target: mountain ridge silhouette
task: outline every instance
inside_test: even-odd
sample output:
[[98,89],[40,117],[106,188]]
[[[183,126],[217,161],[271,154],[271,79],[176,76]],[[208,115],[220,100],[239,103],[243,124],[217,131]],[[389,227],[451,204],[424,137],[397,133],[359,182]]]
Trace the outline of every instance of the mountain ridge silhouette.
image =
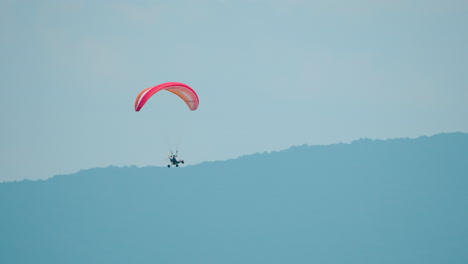
[[468,134],[459,132],[439,134],[427,137],[382,140],[362,139],[345,144],[315,146],[301,145],[281,151],[253,154],[226,161],[206,162],[181,168],[149,167],[113,167],[89,169],[68,175],[60,175],[44,180],[0,183],[0,263],[463,263],[468,261],[468,143]]

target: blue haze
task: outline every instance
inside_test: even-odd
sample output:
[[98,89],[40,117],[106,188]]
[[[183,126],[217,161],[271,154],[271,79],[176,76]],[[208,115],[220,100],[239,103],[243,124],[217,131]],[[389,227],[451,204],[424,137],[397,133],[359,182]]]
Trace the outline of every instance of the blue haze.
[[57,176],[47,180],[0,183],[0,263],[71,263],[195,263],[205,264],[230,263],[322,263],[437,264],[442,263],[463,264],[468,262],[468,133],[450,133],[414,139],[371,140],[363,139],[347,144],[316,146],[299,146],[278,152],[257,154],[220,162],[207,162],[182,168],[143,167],[112,167],[84,170],[74,174]]

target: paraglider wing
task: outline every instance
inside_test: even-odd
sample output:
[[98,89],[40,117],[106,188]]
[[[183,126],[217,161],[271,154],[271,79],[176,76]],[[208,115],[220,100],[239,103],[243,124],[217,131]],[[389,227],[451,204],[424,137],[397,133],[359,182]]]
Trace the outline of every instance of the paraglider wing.
[[135,103],[135,111],[140,111],[145,104],[153,95],[162,90],[166,90],[175,94],[185,101],[189,109],[193,111],[197,109],[199,104],[199,100],[198,96],[194,90],[189,86],[185,84],[177,82],[167,82],[169,83],[164,83],[153,87],[147,88],[140,92],[137,97]]

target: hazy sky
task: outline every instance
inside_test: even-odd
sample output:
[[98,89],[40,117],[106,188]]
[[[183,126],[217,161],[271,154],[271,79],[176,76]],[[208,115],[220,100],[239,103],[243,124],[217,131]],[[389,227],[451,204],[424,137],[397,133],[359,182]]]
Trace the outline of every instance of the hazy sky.
[[[374,138],[415,137],[443,132],[468,131],[468,0],[308,1],[279,1],[273,0],[239,1],[206,0],[196,1],[87,1],[27,1],[1,0],[0,5],[0,86],[1,149],[0,181],[44,178],[94,167],[137,165],[165,165],[168,148],[179,146],[181,157],[191,164],[212,160],[224,160],[250,153],[285,149],[293,145],[347,142],[364,137]],[[169,81],[185,82],[199,93],[201,107],[192,113],[179,98],[168,92],[157,94],[137,114],[133,107],[135,97],[142,89]]]

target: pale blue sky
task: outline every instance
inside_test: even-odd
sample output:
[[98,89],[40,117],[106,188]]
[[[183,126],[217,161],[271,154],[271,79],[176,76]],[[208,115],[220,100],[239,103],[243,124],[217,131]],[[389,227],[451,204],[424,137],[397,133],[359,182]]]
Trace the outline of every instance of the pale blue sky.
[[[202,1],[107,1],[10,1],[0,1],[1,71],[0,85],[1,151],[0,181],[46,178],[93,167],[164,165],[169,145],[179,145],[181,156],[191,164],[212,160],[224,160],[251,153],[284,149],[293,145],[347,142],[364,137],[375,138],[414,137],[454,131],[468,132],[468,4],[467,0],[359,1],[277,1],[273,0],[241,1],[206,0]],[[169,93],[161,93],[151,99],[140,113],[134,112],[133,105],[136,96],[142,89],[168,81],[189,83],[200,95],[200,108],[191,113],[180,99]]]

